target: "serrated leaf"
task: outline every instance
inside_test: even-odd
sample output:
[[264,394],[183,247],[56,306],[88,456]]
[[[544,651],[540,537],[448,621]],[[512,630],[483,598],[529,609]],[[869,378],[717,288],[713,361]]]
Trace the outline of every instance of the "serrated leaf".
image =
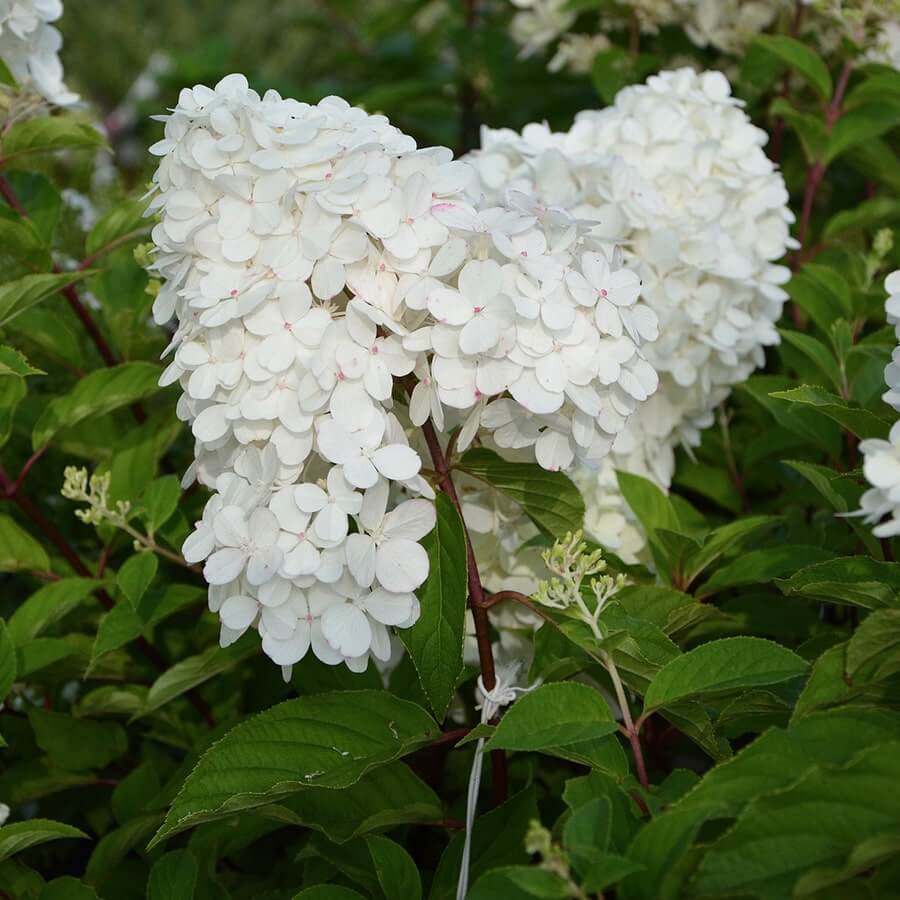
[[783,341],[802,353],[824,375],[823,384],[828,381],[834,389],[840,391],[844,385],[839,365],[833,354],[827,346],[813,337],[802,332],[780,328],[779,333]]
[[259,815],[276,820],[319,830],[331,840],[341,843],[368,832],[409,823],[438,822],[442,817],[441,803],[436,794],[402,761],[380,766],[363,775],[358,782],[337,792],[329,788],[308,788],[278,803],[262,807],[257,811]]
[[892,608],[900,606],[900,564],[892,562],[882,562],[863,556],[831,559],[802,568],[789,578],[776,580],[776,584],[784,593],[795,594],[827,600],[844,605],[858,606],[867,609]]
[[0,161],[5,164],[12,158],[28,154],[53,151],[63,149],[90,148],[101,148],[106,146],[106,141],[97,130],[68,116],[47,116],[27,119],[12,126],[4,135],[0,144],[0,153],[4,159]]
[[160,369],[154,364],[143,362],[131,362],[110,368],[95,370],[80,380],[72,391],[51,401],[35,425],[32,441],[35,450],[42,448],[61,430],[75,425],[90,417],[102,415],[147,398],[159,390],[158,384]]
[[774,642],[747,636],[742,636],[710,641],[670,661],[653,678],[644,696],[645,710],[657,708],[691,698],[774,684],[805,674],[809,668],[808,663],[792,651]]
[[528,751],[536,751],[593,741],[617,731],[617,724],[606,701],[600,693],[589,686],[572,682],[560,682],[541,686],[520,697],[504,714],[484,750],[502,749]]
[[524,511],[543,532],[552,537],[560,538],[583,527],[584,513],[584,500],[575,485],[562,473],[546,471],[536,464],[507,462],[495,453],[482,447],[468,450],[456,465],[458,469],[486,482],[521,505]]
[[47,374],[43,370],[33,367],[21,351],[7,345],[0,345],[0,377],[9,376],[24,377]]
[[450,499],[442,493],[436,497],[437,522],[434,530],[421,542],[428,553],[430,566],[427,580],[418,591],[422,615],[412,627],[398,632],[415,665],[423,689],[439,721],[443,719],[453,695],[463,666],[463,650],[467,589],[467,557],[465,532],[455,507]]
[[0,514],[0,572],[13,572],[23,570],[32,570],[45,571],[50,568],[50,561],[42,545],[8,516]]
[[26,821],[18,822],[0,827],[0,862],[30,847],[50,841],[66,838],[89,838],[86,834],[80,830],[67,824],[46,819],[31,819]]
[[356,783],[365,773],[378,766],[393,761],[435,738],[439,730],[425,710],[382,691],[347,691],[288,700],[239,724],[203,755],[174,800],[164,822],[151,843],[151,847],[185,829],[247,809],[263,806],[308,787],[342,788]]
[[832,81],[827,67],[816,51],[806,44],[785,35],[770,35],[762,34],[754,38],[754,44],[777,57],[812,86],[822,100],[830,100],[832,92]]
[[900,609],[885,609],[870,613],[852,635],[846,649],[845,663],[846,667],[846,675],[851,684],[861,680],[870,681],[881,680],[900,672]]
[[770,396],[793,403],[803,404],[827,416],[862,439],[877,437],[882,438],[886,437],[889,427],[889,423],[868,410],[851,403],[819,387],[804,385],[791,390],[773,392]]
[[22,313],[49,297],[84,278],[91,273],[86,271],[76,271],[54,274],[32,274],[0,285],[0,326],[5,326]]

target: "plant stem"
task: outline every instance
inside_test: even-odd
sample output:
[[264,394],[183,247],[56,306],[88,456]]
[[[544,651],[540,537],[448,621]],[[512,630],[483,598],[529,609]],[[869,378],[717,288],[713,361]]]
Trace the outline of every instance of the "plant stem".
[[[10,480],[0,465],[0,498],[9,500],[17,505],[54,546],[75,572],[82,577],[94,579],[94,575],[62,534],[27,496],[17,490],[16,483]],[[141,635],[136,642],[144,655],[161,673],[169,669],[169,664],[161,654]],[[210,728],[216,725],[208,705],[193,690],[185,695]],[[107,611],[112,609],[116,604],[104,588],[97,588],[96,594],[101,604]]]
[[[434,467],[439,477],[439,487],[452,501],[459,515],[465,536],[467,559],[468,599],[474,622],[480,664],[484,686],[490,692],[496,685],[496,673],[490,636],[490,627],[487,609],[490,604],[480,579],[471,539],[463,518],[462,508],[452,480],[450,468],[430,418],[424,423],[422,430],[431,455]],[[496,805],[504,803],[508,795],[508,779],[505,753],[501,750],[491,752],[494,793]]]
[[638,778],[644,790],[649,790],[649,783],[638,729],[633,721],[624,687],[614,662],[609,654],[604,652],[602,656],[613,685],[622,714],[625,727],[634,758]]

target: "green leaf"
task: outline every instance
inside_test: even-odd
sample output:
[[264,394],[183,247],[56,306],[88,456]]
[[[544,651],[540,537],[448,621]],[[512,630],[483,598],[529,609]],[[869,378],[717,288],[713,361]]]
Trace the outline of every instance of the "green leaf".
[[380,886],[387,900],[421,900],[422,892],[420,876],[413,859],[403,847],[388,838],[377,835],[369,835],[365,839]]
[[831,559],[802,568],[787,579],[776,581],[778,586],[785,594],[797,594],[808,597],[827,600],[844,605],[858,606],[866,609],[895,608],[900,606],[900,564],[892,562],[880,562],[864,556]]
[[31,709],[28,713],[38,746],[49,756],[53,765],[66,771],[79,771],[95,768],[102,768],[126,752],[128,743],[124,728],[116,723],[77,719],[62,713],[39,709]]
[[49,583],[28,597],[13,613],[8,622],[9,634],[15,644],[20,645],[36,637],[85,601],[101,583],[93,579],[72,577]]
[[166,475],[156,479],[147,486],[141,498],[141,504],[143,508],[142,517],[148,531],[152,536],[173,515],[177,507],[181,494],[180,479],[174,475]]
[[13,572],[23,570],[32,570],[45,571],[50,569],[50,561],[43,547],[11,518],[5,515],[0,514],[0,572]]
[[637,517],[645,532],[650,534],[657,529],[663,529],[677,533],[683,533],[679,516],[671,500],[663,490],[650,480],[640,476],[620,471],[617,475],[618,483],[623,496]]
[[[472,832],[470,867],[470,884],[474,884],[484,872],[499,866],[526,864],[529,860],[524,848],[525,837],[530,821],[538,817],[538,810],[533,788],[515,795],[501,805],[476,818]],[[451,900],[455,896],[463,850],[464,834],[459,830],[453,837],[442,855],[431,886],[428,900]]]
[[805,674],[808,669],[808,663],[792,651],[774,642],[747,636],[740,636],[713,641],[700,646],[666,664],[651,681],[644,698],[645,710],[666,706],[685,699],[774,684]]
[[151,220],[143,217],[149,201],[143,199],[128,199],[116,206],[98,220],[87,235],[85,246],[87,256],[94,257],[107,253],[119,246],[148,232],[151,226]]
[[89,838],[84,832],[67,824],[46,819],[31,819],[26,821],[14,823],[0,827],[0,862],[28,848],[51,841],[66,838]]
[[824,160],[827,164],[837,158],[855,145],[868,142],[900,125],[900,101],[883,97],[878,101],[859,106],[844,113],[835,124],[830,134]]
[[442,819],[441,803],[436,794],[407,766],[400,761],[375,768],[362,776],[359,781],[337,792],[330,788],[308,788],[278,803],[262,807],[258,811],[259,815],[296,825],[314,828],[324,833],[330,840],[341,843],[368,832],[410,823],[437,822]]
[[160,857],[154,864],[151,870],[147,887],[147,900],[193,900],[198,876],[198,864],[190,850],[183,849],[169,852]]
[[80,380],[72,391],[51,401],[38,420],[35,426],[32,441],[34,450],[42,448],[61,430],[75,425],[87,418],[104,414],[147,398],[158,391],[159,366],[144,362],[131,362],[111,368],[95,370]]
[[900,609],[885,609],[876,611],[868,615],[853,634],[846,649],[846,675],[850,682],[883,680],[900,671]]
[[9,376],[23,377],[47,374],[43,370],[33,367],[19,350],[5,345],[0,345],[0,377]]
[[339,885],[323,884],[307,888],[294,896],[292,900],[367,900],[363,895],[352,889]]
[[798,110],[784,97],[777,97],[770,106],[770,112],[772,116],[783,118],[792,129],[796,132],[802,146],[805,158],[808,163],[814,163],[820,160],[826,151],[828,140],[828,133],[821,116],[813,113],[805,113]]
[[828,381],[839,392],[844,384],[839,364],[832,353],[826,345],[814,338],[802,332],[780,328],[779,333],[784,341],[804,355],[824,375],[824,381]]
[[689,585],[712,564],[737,547],[747,538],[757,533],[761,528],[773,525],[778,520],[772,516],[748,516],[729,523],[711,531],[705,539],[700,549],[686,560],[686,568],[687,584]]
[[0,285],[0,326],[5,326],[19,315],[47,298],[84,278],[91,273],[86,271],[76,271],[56,274],[32,274]]
[[0,59],[0,83],[7,85],[16,90],[18,89],[17,81],[10,70],[7,64]]
[[504,714],[484,750],[502,749],[528,751],[537,751],[590,741],[607,736],[617,730],[617,724],[606,701],[600,693],[589,686],[572,682],[559,682],[541,686],[520,697]]
[[112,793],[110,804],[113,814],[120,825],[147,811],[151,804],[158,801],[161,790],[160,780],[153,763],[145,762],[137,766],[117,784]]
[[489,449],[475,448],[466,452],[457,464],[457,468],[489,484],[521,505],[524,511],[541,531],[552,537],[561,538],[567,533],[577,531],[583,527],[584,511],[584,501],[578,489],[563,473],[546,471],[536,464],[507,462]]
[[28,392],[25,379],[9,377],[0,379],[0,448],[6,444],[12,433],[15,415],[20,403],[24,399]]
[[46,116],[27,119],[14,125],[5,134],[0,145],[0,153],[4,158],[0,162],[4,164],[14,157],[32,153],[49,152],[62,149],[89,148],[106,148],[106,141],[97,130],[68,116]]
[[103,615],[99,623],[91,651],[91,662],[86,674],[91,677],[96,663],[107,654],[138,638],[143,632],[145,624],[137,612],[126,602],[120,602]]
[[890,197],[875,197],[850,208],[839,212],[830,218],[825,227],[823,237],[827,240],[849,231],[860,230],[873,230],[900,220],[900,200]]
[[625,50],[619,47],[613,46],[599,52],[594,57],[592,68],[592,81],[599,96],[608,104],[613,103],[618,92],[627,85],[633,82],[631,58]]
[[746,552],[719,569],[696,590],[695,597],[702,600],[724,590],[750,584],[763,583],[788,575],[805,566],[828,559],[832,555],[829,550],[816,546],[781,544],[783,545]]
[[423,689],[438,719],[442,720],[453,696],[463,665],[463,648],[467,590],[467,557],[465,533],[457,511],[449,497],[442,493],[436,497],[437,522],[434,529],[422,542],[428,553],[430,566],[427,580],[418,592],[421,609],[420,617],[413,627],[399,632],[415,666]]
[[259,653],[259,639],[254,633],[248,632],[240,640],[224,649],[214,646],[201,654],[183,659],[159,676],[150,688],[145,705],[138,716],[148,715],[178,697],[214,677],[230,670],[243,661]]
[[239,724],[203,755],[174,800],[165,821],[151,843],[151,847],[174,834],[198,824],[277,801],[307,787],[341,788],[354,784],[369,770],[392,761],[434,739],[439,733],[433,720],[419,707],[380,691],[347,691],[288,700]]
[[770,396],[793,403],[803,404],[824,414],[860,438],[886,437],[890,424],[886,419],[880,418],[868,410],[851,403],[818,387],[805,385],[794,389],[774,392]]
[[158,561],[153,553],[139,553],[130,557],[122,566],[117,574],[116,581],[118,587],[134,611],[138,610],[140,602],[158,572]]
[[0,707],[8,694],[16,678],[17,666],[15,649],[6,623],[0,618]]
[[822,100],[830,100],[832,92],[832,80],[825,64],[816,51],[800,41],[784,35],[758,35],[753,43],[776,56],[812,86]]
[[531,866],[510,866],[496,868],[485,872],[471,887],[466,896],[467,900],[532,900],[537,897],[543,900],[562,900],[573,896],[567,883],[558,875],[553,872]]
[[900,818],[900,792],[885,788],[900,779],[900,742],[865,750],[845,768],[827,770],[813,769],[792,786],[782,791],[762,796],[748,807],[735,826],[711,847],[701,860],[691,888],[697,896],[742,896],[773,897],[792,896],[794,884],[814,867],[835,867],[843,865],[861,842],[889,833],[895,834]]
[[40,895],[40,900],[100,900],[94,889],[75,878],[70,876],[64,876],[47,883]]

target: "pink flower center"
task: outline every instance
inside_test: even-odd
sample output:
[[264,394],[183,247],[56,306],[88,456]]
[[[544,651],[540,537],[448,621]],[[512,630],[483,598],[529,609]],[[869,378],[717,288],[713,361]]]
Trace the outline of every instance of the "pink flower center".
[[601,289],[600,292],[600,296],[604,298],[608,297],[608,293],[606,289]]

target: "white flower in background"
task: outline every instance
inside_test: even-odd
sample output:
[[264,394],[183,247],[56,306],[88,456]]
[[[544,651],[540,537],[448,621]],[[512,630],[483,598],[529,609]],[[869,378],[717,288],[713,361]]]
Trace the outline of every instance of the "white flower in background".
[[[553,133],[544,125],[527,125],[523,132],[483,129],[482,148],[469,156],[479,180],[473,191],[488,206],[523,191],[548,219],[558,207],[592,223],[599,238],[620,243],[625,268],[617,271],[606,256],[584,256],[580,270],[567,274],[568,290],[579,303],[594,302],[594,314],[605,351],[599,378],[614,380],[638,402],[636,413],[615,429],[611,454],[596,473],[580,470],[575,477],[587,497],[588,525],[593,537],[631,561],[644,544],[617,488],[615,468],[648,476],[667,489],[674,474],[674,447],[695,445],[731,388],[764,362],[764,347],[778,342],[775,325],[787,296],[782,287],[790,272],[775,262],[793,245],[789,232],[792,218],[782,177],[763,151],[766,134],[751,124],[722,74],[682,69],[653,76],[643,85],[625,88],[606,110],[581,112],[568,133]],[[495,423],[497,444],[510,447],[527,445],[532,422],[507,410]],[[634,340],[654,341],[646,346],[647,368],[660,374],[660,389],[647,399],[641,370],[629,361]],[[559,378],[565,367],[555,363],[553,377]]]
[[230,75],[213,88],[184,89],[153,152],[161,157],[149,210],[157,214],[154,270],[166,280],[153,308],[158,323],[177,320],[162,383],[180,383],[179,417],[192,426],[196,459],[186,476],[216,490],[183,550],[192,562],[202,562],[225,645],[254,628],[273,662],[288,668],[311,650],[322,662],[364,669],[371,655],[382,663],[390,659],[390,628],[411,626],[420,614],[415,592],[428,576],[428,557],[420,542],[434,526],[433,488],[422,475],[422,459],[408,437],[430,419],[443,432],[446,410],[461,427],[457,446],[490,439],[551,469],[600,464],[633,411],[655,391],[658,379],[643,350],[657,335],[656,315],[639,298],[639,279],[610,244],[564,213],[547,215],[524,200],[475,209],[466,193],[475,173],[443,148],[420,149],[387,121],[331,97],[313,105],[251,90],[244,76]]
[[0,826],[4,825],[8,819],[11,811],[9,806],[4,803],[0,803]]
[[68,90],[63,81],[63,69],[58,55],[62,45],[62,38],[58,30],[51,24],[61,17],[64,8],[61,0],[0,0],[0,57],[20,84],[34,90],[51,103],[63,106],[74,104],[78,99],[78,95]]
[[[891,538],[900,534],[900,420],[892,426],[887,440],[869,439],[860,442],[859,449],[864,454],[863,473],[871,488],[864,492],[860,500],[861,509],[852,514],[863,516],[866,523],[875,525],[872,533],[879,538]],[[887,321],[894,326],[900,343],[900,269],[887,276],[884,287],[889,296],[885,304]],[[892,360],[885,369],[885,380],[889,389],[883,396],[884,401],[900,413],[900,345],[894,351]]]

